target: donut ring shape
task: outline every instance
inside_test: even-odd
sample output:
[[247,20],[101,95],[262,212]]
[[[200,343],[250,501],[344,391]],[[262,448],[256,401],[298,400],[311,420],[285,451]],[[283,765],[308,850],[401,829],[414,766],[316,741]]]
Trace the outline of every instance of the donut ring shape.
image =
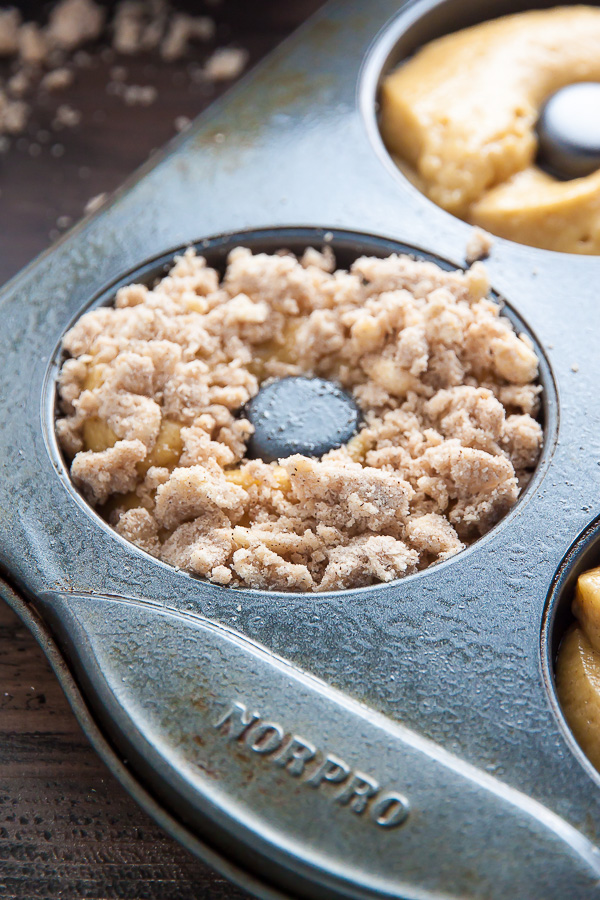
[[539,248],[582,254],[600,254],[600,172],[570,181],[560,181],[535,166],[538,147],[535,128],[543,102],[560,88],[579,81],[600,81],[600,8],[577,6],[521,13],[486,22],[431,42],[384,80],[381,92],[381,130],[385,143],[408,178],[433,201],[451,213],[498,236]]

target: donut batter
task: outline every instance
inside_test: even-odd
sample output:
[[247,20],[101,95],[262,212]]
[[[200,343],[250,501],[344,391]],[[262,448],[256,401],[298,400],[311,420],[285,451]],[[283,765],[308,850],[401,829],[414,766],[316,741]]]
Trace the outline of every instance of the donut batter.
[[433,201],[455,215],[498,236],[532,246],[573,253],[600,254],[600,173],[562,182],[536,167],[537,143],[535,127],[542,104],[551,95],[569,83],[600,80],[600,8],[587,6],[571,6],[516,14],[483,23],[433,41],[384,80],[381,92],[381,130],[385,141],[404,173]]

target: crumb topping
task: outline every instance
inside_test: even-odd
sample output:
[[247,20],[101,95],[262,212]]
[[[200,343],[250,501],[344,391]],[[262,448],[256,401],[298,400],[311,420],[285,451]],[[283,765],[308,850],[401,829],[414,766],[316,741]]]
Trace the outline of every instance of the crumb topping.
[[466,246],[465,260],[470,265],[476,261],[485,259],[489,256],[494,243],[493,238],[490,234],[479,228],[476,227],[471,230]]
[[[536,417],[539,405],[538,360],[528,337],[519,334],[490,297],[486,271],[479,262],[463,273],[401,255],[358,258],[349,270],[336,270],[332,250],[308,249],[300,260],[288,252],[255,255],[241,246],[231,252],[223,279],[192,248],[177,258],[168,274],[151,287],[134,283],[117,291],[114,307],[88,311],[64,337],[65,360],[58,381],[60,412],[56,430],[76,485],[123,537],[165,562],[223,584],[273,590],[327,591],[391,581],[450,557],[491,528],[513,506],[538,461],[543,435]],[[252,427],[241,410],[266,379],[300,374],[330,378],[352,393],[363,414],[364,425],[350,442],[316,460],[297,454],[270,464],[245,455]]]

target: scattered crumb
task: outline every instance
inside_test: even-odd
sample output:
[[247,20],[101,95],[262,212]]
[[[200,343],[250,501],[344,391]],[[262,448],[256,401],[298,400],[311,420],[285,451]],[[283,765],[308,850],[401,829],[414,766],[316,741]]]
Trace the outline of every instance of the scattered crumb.
[[[221,584],[279,590],[325,591],[391,581],[448,558],[491,529],[515,503],[538,461],[543,435],[536,417],[539,407],[538,360],[527,337],[517,334],[490,297],[486,269],[478,262],[468,272],[449,272],[406,256],[357,259],[348,271],[337,270],[331,247],[307,250],[300,261],[288,252],[254,255],[244,247],[231,251],[223,278],[192,250],[176,258],[170,271],[152,289],[136,283],[117,290],[114,307],[86,312],[62,340],[66,359],[59,377],[60,415],[55,426],[75,483],[123,537],[166,562]],[[354,395],[366,423],[348,443],[316,460],[296,454],[272,464],[246,457],[246,447],[253,428],[240,412],[265,379],[303,373],[333,379]]]
[[579,365],[576,363],[575,363],[571,366],[571,370],[575,373],[579,371]]
[[30,74],[26,68],[22,68],[7,81],[7,92],[11,97],[22,98],[28,91],[31,85]]
[[48,51],[48,45],[43,32],[35,21],[21,26],[18,33],[19,53],[20,60],[25,63],[36,65],[40,65],[45,62]]
[[131,85],[126,87],[123,95],[126,105],[139,105],[148,106],[155,102],[157,95],[157,89],[151,85],[141,86]]
[[155,49],[160,43],[167,25],[169,11],[166,4],[157,0],[146,2],[142,0],[123,0],[117,6],[112,26],[113,34],[113,47],[118,53],[126,55],[135,55]]
[[245,49],[233,48],[223,48],[215,51],[205,64],[204,71],[205,77],[212,81],[216,81],[232,79],[238,77],[244,69],[247,63],[249,54]]
[[111,64],[115,58],[115,54],[114,50],[110,47],[103,47],[100,51],[99,56],[102,61],[107,64]]
[[58,228],[63,230],[69,227],[72,221],[71,217],[67,215],[63,215],[58,217],[56,224]]
[[62,104],[57,108],[52,125],[54,129],[59,129],[64,127],[71,128],[77,126],[81,120],[81,113],[67,104]]
[[188,117],[184,116],[178,116],[174,121],[174,126],[177,132],[181,132],[186,130],[191,126],[191,121]]
[[97,211],[104,203],[107,197],[107,192],[103,192],[89,199],[85,205],[84,212],[86,215],[91,214]]
[[184,13],[177,13],[172,16],[167,32],[160,45],[160,54],[163,60],[171,62],[181,58],[187,53],[191,41],[207,41],[213,39],[215,32],[215,24],[213,20],[205,16],[193,17]]
[[110,73],[111,80],[118,82],[124,82],[126,79],[128,74],[127,69],[123,66],[115,66],[111,68]]
[[[106,6],[93,0],[61,0],[50,6],[46,22],[24,21],[17,8],[0,9],[0,57],[10,61],[11,73],[0,81],[0,134],[22,134],[27,126],[32,104],[39,93],[64,91],[74,82],[78,69],[92,65],[92,55],[83,47],[100,40],[110,39],[113,46],[104,46],[96,53],[107,64],[113,63],[116,54],[135,55],[152,51],[168,62],[179,60],[189,53],[193,43],[210,41],[215,36],[215,23],[210,17],[189,15],[172,8],[168,0],[118,0],[108,21]],[[226,48],[214,52],[204,67],[196,66],[202,80],[232,79],[242,71],[247,61],[247,51],[238,49]],[[107,93],[120,97],[129,106],[148,106],[155,102],[158,93],[153,85],[127,85],[127,67],[112,65]],[[57,112],[52,128],[73,127],[81,116],[65,104]],[[187,78],[194,80],[191,72],[175,72],[183,88]]]
[[53,70],[44,75],[40,83],[41,90],[50,92],[63,90],[70,86],[73,82],[74,76],[72,71],[64,67]]
[[126,55],[139,53],[142,47],[142,34],[144,19],[144,10],[143,3],[135,0],[127,0],[118,5],[113,22],[113,47],[118,52]]
[[0,57],[8,57],[13,56],[18,52],[19,46],[19,30],[21,23],[21,14],[16,8],[0,9]]
[[485,259],[489,256],[494,240],[490,234],[475,226],[471,231],[466,247],[466,262],[470,265],[477,261]]
[[88,68],[92,63],[92,56],[89,52],[82,50],[78,50],[73,56],[73,61],[75,65],[79,68]]
[[0,134],[3,133],[14,135],[22,134],[25,128],[28,119],[29,111],[29,105],[20,100],[10,101],[0,88]]
[[45,34],[45,38],[49,46],[71,51],[86,43],[98,39],[101,35],[103,30],[105,15],[103,7],[91,0],[61,0],[50,12],[49,19]]

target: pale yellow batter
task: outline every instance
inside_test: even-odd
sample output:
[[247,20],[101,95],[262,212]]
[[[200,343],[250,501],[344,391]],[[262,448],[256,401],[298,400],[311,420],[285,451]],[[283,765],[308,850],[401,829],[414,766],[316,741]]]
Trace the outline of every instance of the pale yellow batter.
[[595,767],[600,770],[600,568],[595,568],[581,575],[578,580],[573,608],[577,621],[564,638],[560,648],[557,666],[557,690],[566,717],[576,739]]
[[533,246],[573,253],[600,254],[600,173],[569,181],[558,181],[535,167],[537,148],[535,125],[543,102],[560,88],[579,81],[600,81],[600,7],[572,6],[523,13],[492,20],[431,42],[384,80],[381,93],[381,126],[384,140],[407,176],[436,203],[450,212],[497,235]]

